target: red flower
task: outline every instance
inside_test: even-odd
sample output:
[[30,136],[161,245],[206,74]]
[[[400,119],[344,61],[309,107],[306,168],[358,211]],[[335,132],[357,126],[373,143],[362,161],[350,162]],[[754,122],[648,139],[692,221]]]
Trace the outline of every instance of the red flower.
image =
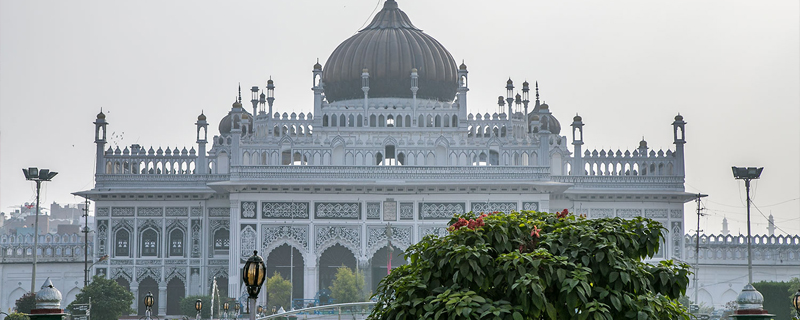
[[563,211],[557,214],[557,217],[560,218],[565,218],[569,213],[567,209],[564,209]]
[[531,232],[531,236],[534,237],[538,238],[540,237],[540,233],[541,229],[538,229],[536,225],[534,225],[533,230]]

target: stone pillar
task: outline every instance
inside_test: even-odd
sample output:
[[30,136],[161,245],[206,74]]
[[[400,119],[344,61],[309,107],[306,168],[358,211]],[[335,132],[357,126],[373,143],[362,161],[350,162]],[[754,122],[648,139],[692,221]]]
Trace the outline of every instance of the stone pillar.
[[304,297],[307,299],[313,299],[318,291],[319,282],[318,273],[318,268],[317,264],[318,260],[316,256],[312,254],[308,254],[307,258],[305,259],[304,274]]
[[229,231],[230,239],[229,254],[228,295],[238,299],[241,294],[240,288],[241,278],[241,271],[242,265],[240,258],[242,251],[240,237],[241,230],[240,223],[240,201],[231,198],[230,205],[230,220]]
[[166,315],[167,303],[167,282],[163,281],[159,283],[158,302],[158,306],[157,315],[162,315],[160,316]]
[[138,313],[138,303],[139,283],[134,278],[134,281],[131,281],[130,285],[131,293],[132,293],[134,298],[131,307],[136,312],[134,313]]
[[372,283],[373,279],[372,280],[371,264],[369,260],[363,257],[357,261],[359,271],[364,277],[364,288],[362,288],[362,292],[366,297],[370,292],[372,287]]

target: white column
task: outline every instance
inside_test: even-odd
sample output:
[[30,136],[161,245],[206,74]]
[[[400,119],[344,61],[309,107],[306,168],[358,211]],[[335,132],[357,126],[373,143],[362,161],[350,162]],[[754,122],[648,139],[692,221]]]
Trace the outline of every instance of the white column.
[[241,293],[240,290],[241,267],[240,258],[241,252],[240,229],[240,202],[237,200],[231,199],[230,204],[230,246],[229,255],[228,286],[228,295],[238,299]]
[[158,306],[157,315],[163,316],[166,315],[167,303],[167,283],[163,281],[159,283],[159,291]]
[[[138,303],[139,283],[135,280],[137,279],[133,279],[130,284],[130,288],[134,298],[133,299],[132,306],[131,306],[134,311],[134,314],[138,313]],[[134,276],[135,274],[135,269],[134,271]]]

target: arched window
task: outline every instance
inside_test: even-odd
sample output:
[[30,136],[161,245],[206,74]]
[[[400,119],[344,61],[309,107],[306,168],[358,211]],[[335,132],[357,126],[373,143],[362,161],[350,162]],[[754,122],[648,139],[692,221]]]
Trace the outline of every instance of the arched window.
[[420,115],[418,121],[418,127],[424,127],[425,125],[424,115]]
[[126,257],[130,255],[129,246],[130,235],[128,231],[124,229],[116,231],[115,242],[115,253],[114,251],[116,257]]
[[405,127],[411,127],[411,119],[410,115],[406,115],[405,118]]
[[355,119],[353,115],[351,113],[348,118],[349,122],[348,123],[348,127],[354,127],[355,125]]
[[357,117],[357,121],[356,126],[358,127],[362,127],[363,125],[363,117],[362,115],[358,115]]
[[184,235],[183,231],[179,229],[174,229],[170,234],[170,244],[169,255],[176,257],[182,257],[184,254]]
[[214,234],[214,248],[215,252],[219,250],[220,251],[225,251],[229,250],[230,242],[229,235],[229,231],[226,229],[218,229]]
[[147,229],[142,233],[141,240],[141,256],[158,256],[158,237],[156,232],[151,229]]
[[341,116],[340,114],[340,119],[339,123],[341,127],[343,127],[347,126],[346,119],[346,117],[343,113]]
[[330,122],[332,127],[337,127],[338,121],[338,119],[336,115],[332,115],[331,118]]
[[370,115],[369,122],[369,126],[372,127],[376,127],[376,117],[373,113],[373,115]]

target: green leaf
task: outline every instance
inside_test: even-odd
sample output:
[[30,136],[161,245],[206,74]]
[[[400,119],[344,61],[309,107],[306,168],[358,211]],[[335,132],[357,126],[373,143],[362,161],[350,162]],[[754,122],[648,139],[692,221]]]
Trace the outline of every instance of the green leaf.
[[523,320],[523,318],[522,314],[516,311],[513,314],[513,316],[514,320]]

